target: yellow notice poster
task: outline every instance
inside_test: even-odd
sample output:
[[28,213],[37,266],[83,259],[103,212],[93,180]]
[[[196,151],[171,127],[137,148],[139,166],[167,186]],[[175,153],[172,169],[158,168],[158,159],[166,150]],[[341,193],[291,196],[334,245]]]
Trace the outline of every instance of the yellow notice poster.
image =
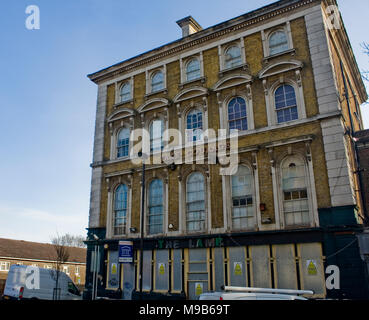
[[160,275],[164,275],[165,273],[165,264],[163,263],[159,263],[159,273]]
[[197,296],[202,294],[203,292],[203,283],[195,283],[195,293]]
[[317,266],[316,266],[317,264],[315,260],[307,260],[307,267],[308,275],[317,275]]
[[111,272],[112,274],[116,274],[117,272],[117,264],[116,263],[112,263],[111,268]]
[[242,275],[242,262],[234,262],[234,275]]

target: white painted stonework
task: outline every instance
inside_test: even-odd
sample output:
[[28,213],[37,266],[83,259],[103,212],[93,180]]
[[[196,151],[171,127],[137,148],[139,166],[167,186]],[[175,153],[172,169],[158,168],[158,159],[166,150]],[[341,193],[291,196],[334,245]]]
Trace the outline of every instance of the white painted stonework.
[[[323,14],[320,4],[312,9],[311,13],[305,15],[305,21],[306,25],[315,83],[316,88],[319,111],[321,115],[340,110],[340,106],[332,61],[324,22]],[[331,201],[332,207],[356,204],[350,182],[347,156],[344,141],[344,128],[339,116],[332,118],[322,119],[321,123],[328,176],[329,182]]]
[[326,32],[324,24],[322,10],[320,4],[312,9],[311,13],[310,13],[305,16],[305,20],[308,38],[315,83],[320,114],[328,113],[339,110],[340,106],[337,93],[338,93],[334,77],[334,73],[330,56]]
[[[93,163],[103,161],[104,137],[104,126],[106,110],[107,92],[107,85],[102,85],[98,87],[97,107],[96,112],[95,132],[94,139],[93,159]],[[89,228],[99,227],[100,206],[101,194],[101,187],[102,183],[103,173],[102,167],[92,168],[92,171],[90,201],[89,224]]]
[[332,206],[355,205],[355,200],[350,181],[349,174],[348,161],[345,149],[343,129],[343,126],[339,118],[332,118],[330,119],[322,120],[321,123],[324,144],[330,191]]

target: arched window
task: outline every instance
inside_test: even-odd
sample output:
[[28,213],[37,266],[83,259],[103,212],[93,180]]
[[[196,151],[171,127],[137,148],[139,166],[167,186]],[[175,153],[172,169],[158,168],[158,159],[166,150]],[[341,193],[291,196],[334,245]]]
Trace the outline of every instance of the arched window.
[[279,30],[272,33],[269,38],[269,54],[272,55],[280,53],[289,49],[288,42],[288,40],[285,32],[280,30]]
[[197,60],[199,59],[193,59],[189,61],[186,67],[186,73],[187,81],[189,81],[200,78],[201,77],[200,66],[200,62]]
[[190,175],[187,180],[186,189],[186,221],[187,231],[193,232],[194,231],[201,231],[205,230],[205,190],[204,177],[200,172],[195,172]]
[[228,105],[228,111],[229,129],[230,131],[236,129],[241,131],[244,130],[248,130],[247,119],[246,103],[244,99],[240,97],[236,97],[231,100]]
[[120,235],[125,234],[126,230],[127,217],[128,201],[128,187],[124,184],[120,184],[117,188],[114,195],[114,207],[113,234],[116,235]]
[[255,213],[253,197],[254,190],[253,185],[253,179],[251,170],[247,166],[240,165],[236,174],[231,177],[232,201],[232,229],[249,229],[255,227]]
[[289,157],[282,162],[282,181],[283,203],[283,211],[286,225],[310,225],[309,210],[309,205],[307,185],[306,167],[302,159],[295,157]]
[[156,179],[151,182],[149,186],[148,207],[148,234],[157,234],[163,232],[163,185],[162,180]]
[[235,67],[241,65],[242,63],[241,53],[241,49],[237,46],[232,46],[228,48],[225,53],[225,67],[226,69]]
[[123,84],[120,89],[120,101],[123,102],[131,100],[131,87],[130,83],[127,82]]
[[286,122],[298,119],[297,102],[294,88],[290,85],[285,84],[277,88],[275,92],[275,106],[277,114],[277,122],[280,123]]
[[122,128],[119,132],[117,142],[117,158],[126,157],[129,155],[129,146],[130,134],[130,130],[127,128]]
[[162,72],[160,71],[158,71],[154,73],[151,79],[151,92],[156,92],[161,90],[164,89],[164,77]]
[[163,149],[164,145],[163,144],[163,137],[164,127],[163,120],[159,119],[155,119],[157,120],[152,121],[150,125],[150,151],[157,151]]
[[203,137],[203,116],[202,111],[197,109],[192,109],[187,115],[186,121],[187,127],[186,125],[187,128],[186,132],[187,142],[191,142],[202,141]]

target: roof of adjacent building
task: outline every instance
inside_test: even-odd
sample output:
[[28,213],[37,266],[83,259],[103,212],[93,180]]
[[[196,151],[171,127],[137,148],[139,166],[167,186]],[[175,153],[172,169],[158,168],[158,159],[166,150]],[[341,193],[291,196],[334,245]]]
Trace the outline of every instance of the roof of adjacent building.
[[[51,244],[41,243],[19,240],[0,238],[0,257],[15,258],[19,259],[42,260],[55,261],[56,256],[54,246]],[[68,247],[69,255],[68,262],[86,263],[86,248]]]

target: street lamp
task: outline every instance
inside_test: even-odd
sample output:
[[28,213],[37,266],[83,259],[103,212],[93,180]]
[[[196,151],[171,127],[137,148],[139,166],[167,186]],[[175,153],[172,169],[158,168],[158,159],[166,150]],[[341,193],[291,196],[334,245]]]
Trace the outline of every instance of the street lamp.
[[143,260],[143,254],[144,232],[144,216],[145,194],[145,160],[146,160],[148,156],[141,151],[138,153],[138,157],[140,157],[142,161],[142,182],[141,203],[141,217],[140,238],[140,256],[139,275],[139,279],[140,297],[142,300],[142,282]]

